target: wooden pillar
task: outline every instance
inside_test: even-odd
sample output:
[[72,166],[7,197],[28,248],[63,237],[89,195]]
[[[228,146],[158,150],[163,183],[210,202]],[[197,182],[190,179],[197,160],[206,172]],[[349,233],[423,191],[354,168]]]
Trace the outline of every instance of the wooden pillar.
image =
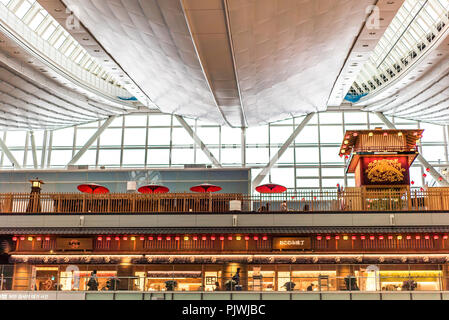
[[135,276],[134,275],[133,270],[134,272],[134,266],[132,265],[119,265],[117,268],[117,277],[120,281],[118,285],[118,290],[133,290],[134,281],[131,277]]
[[336,284],[337,290],[346,290],[346,287],[344,279],[347,275],[354,275],[353,266],[349,265],[337,265],[336,275],[337,277],[337,282]]
[[31,290],[31,267],[33,266],[26,264],[16,264],[14,267],[13,283],[13,287],[12,289],[16,291],[27,291]]
[[442,266],[442,277],[441,281],[442,285],[441,291],[442,290],[446,291],[449,290],[449,264],[447,263]]

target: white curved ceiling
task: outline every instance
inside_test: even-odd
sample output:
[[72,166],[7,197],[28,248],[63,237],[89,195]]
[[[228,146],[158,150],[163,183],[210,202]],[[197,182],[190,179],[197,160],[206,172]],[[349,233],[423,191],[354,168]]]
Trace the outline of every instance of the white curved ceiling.
[[[102,46],[163,112],[179,114],[234,126],[255,125],[324,109],[337,77],[367,16],[366,9],[377,0],[247,0],[210,0],[206,1],[190,0],[62,0]],[[46,7],[57,0],[39,0]]]

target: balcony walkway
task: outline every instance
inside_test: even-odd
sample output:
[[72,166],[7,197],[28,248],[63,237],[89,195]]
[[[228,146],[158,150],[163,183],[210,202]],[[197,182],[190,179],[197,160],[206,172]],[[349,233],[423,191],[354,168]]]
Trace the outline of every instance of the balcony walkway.
[[108,291],[100,292],[80,291],[76,292],[62,291],[0,291],[0,300],[220,300],[224,301],[231,300],[335,300],[449,300],[449,291],[426,291],[376,292],[347,291],[311,292],[260,292],[256,291],[248,292],[228,292],[224,291],[218,292],[159,292],[123,291]]

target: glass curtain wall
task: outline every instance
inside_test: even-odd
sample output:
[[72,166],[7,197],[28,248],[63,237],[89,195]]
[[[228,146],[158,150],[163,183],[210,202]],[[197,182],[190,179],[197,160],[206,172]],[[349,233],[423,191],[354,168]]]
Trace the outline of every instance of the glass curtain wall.
[[[209,159],[189,135],[174,116],[165,114],[149,114],[141,113],[118,117],[112,123],[78,161],[75,165],[87,165],[91,168],[118,168],[141,167],[154,168],[181,167],[185,165],[198,164],[213,165]],[[344,175],[345,159],[339,157],[338,152],[345,130],[384,128],[386,127],[374,113],[355,111],[328,111],[315,114],[278,161],[264,181],[282,184],[291,189],[335,188],[337,184],[344,186],[354,186],[353,174]],[[244,166],[252,168],[252,178],[256,176],[280,148],[304,117],[297,117],[261,126],[248,128],[244,132],[239,128],[231,128],[192,119],[185,119],[213,154],[224,167],[237,167]],[[53,169],[64,169],[72,158],[104,122],[100,121],[87,124],[51,131],[34,132],[35,156],[33,151],[30,132],[18,131],[10,131],[0,132],[0,136],[23,168]],[[388,117],[399,129],[425,129],[419,150],[429,162],[438,169],[448,167],[448,127],[421,122]],[[425,169],[416,161],[411,170],[411,179],[415,182],[414,187],[420,187],[426,184],[432,186],[435,182],[429,174],[424,178]],[[2,151],[0,157],[0,168],[5,169],[13,169],[13,165]],[[246,138],[242,140],[242,133]]]

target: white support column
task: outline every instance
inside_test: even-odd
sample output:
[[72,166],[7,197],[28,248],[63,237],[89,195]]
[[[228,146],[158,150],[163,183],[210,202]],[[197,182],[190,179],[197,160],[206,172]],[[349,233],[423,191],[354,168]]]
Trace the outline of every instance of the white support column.
[[223,167],[220,163],[214,156],[207,147],[193,130],[181,116],[177,115],[175,115],[176,118],[200,148],[216,167]]
[[22,167],[20,165],[14,156],[4,142],[3,139],[0,139],[0,147],[3,151],[4,153],[13,165],[15,169],[16,168],[18,169]]
[[242,167],[246,167],[246,129],[247,128],[243,127],[241,129],[241,165]]
[[30,138],[32,150],[33,163],[34,169],[38,169],[37,153],[35,140],[34,133],[33,131],[30,131]]
[[73,157],[67,165],[67,166],[75,164],[83,155],[95,141],[104,131],[113,121],[117,117],[115,114],[114,116],[110,116],[103,124],[91,137],[85,144]]
[[310,113],[301,122],[290,136],[284,143],[274,156],[273,156],[269,162],[262,170],[254,179],[252,183],[253,188],[260,184],[265,177],[270,171],[272,167],[276,164],[278,160],[284,153],[290,145],[292,143],[314,115],[314,113]]
[[40,167],[43,169],[45,165],[46,152],[47,148],[47,130],[44,131],[43,140],[41,156],[41,162]]
[[[418,154],[417,158],[420,163],[425,167],[430,169],[430,173],[437,183],[444,186],[449,186],[449,184],[442,175],[440,175],[438,171],[420,154]],[[382,113],[378,112],[374,112],[384,123],[389,129],[396,129],[395,125],[386,118]],[[442,179],[440,182],[440,178]]]

